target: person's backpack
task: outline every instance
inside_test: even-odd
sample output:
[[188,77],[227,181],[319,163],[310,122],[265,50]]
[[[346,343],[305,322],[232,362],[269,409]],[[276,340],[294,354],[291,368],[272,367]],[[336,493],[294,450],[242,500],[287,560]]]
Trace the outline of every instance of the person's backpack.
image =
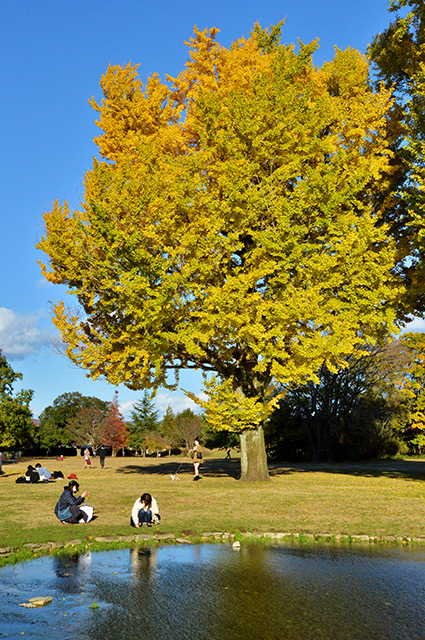
[[27,481],[26,482],[26,478],[25,476],[21,476],[19,477],[14,481],[17,483],[26,483]]
[[54,471],[52,474],[52,478],[55,479],[64,478],[62,471]]

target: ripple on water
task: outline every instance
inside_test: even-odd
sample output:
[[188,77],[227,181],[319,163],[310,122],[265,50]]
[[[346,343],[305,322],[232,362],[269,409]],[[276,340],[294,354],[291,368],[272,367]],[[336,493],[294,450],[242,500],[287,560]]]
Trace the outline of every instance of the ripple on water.
[[[150,640],[382,640],[424,640],[425,624],[422,611],[425,592],[425,551],[421,549],[361,549],[325,547],[267,547],[246,544],[237,552],[227,545],[190,545],[99,552],[72,557],[62,556],[40,558],[29,562],[0,569],[1,635],[11,638],[105,640],[124,640],[144,637]],[[27,609],[17,606],[33,596],[53,596],[53,603],[39,609]]]

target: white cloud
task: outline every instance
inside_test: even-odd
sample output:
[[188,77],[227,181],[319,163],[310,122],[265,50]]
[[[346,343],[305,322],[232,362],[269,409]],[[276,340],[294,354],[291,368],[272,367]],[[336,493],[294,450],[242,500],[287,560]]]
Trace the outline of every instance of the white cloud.
[[43,289],[50,288],[54,286],[54,284],[43,277],[44,278],[40,278],[37,283],[37,288],[39,289]]
[[[160,392],[152,399],[155,404],[154,410],[158,410],[158,417],[162,418],[164,415],[168,406],[170,405],[175,415],[189,408],[195,413],[199,413],[202,408],[193,401],[185,396],[175,395],[170,393]],[[120,404],[120,410],[126,419],[130,419],[132,410],[134,405],[138,400],[133,401],[127,401]],[[205,394],[201,393],[197,396],[203,399],[206,398]]]
[[25,316],[6,308],[0,307],[0,347],[4,356],[14,359],[22,359],[28,355],[36,353],[42,345],[46,344],[49,340],[49,335],[47,331],[42,331],[37,328],[38,316]]
[[425,319],[419,318],[420,317],[416,317],[404,327],[401,332],[402,334],[408,332],[414,332],[416,333],[425,332]]
[[179,396],[171,394],[163,393],[158,393],[155,398],[155,403],[158,410],[161,415],[165,414],[168,406],[170,406],[175,414],[180,412],[186,409],[190,409],[196,413],[200,412],[201,407],[188,397],[184,396]]

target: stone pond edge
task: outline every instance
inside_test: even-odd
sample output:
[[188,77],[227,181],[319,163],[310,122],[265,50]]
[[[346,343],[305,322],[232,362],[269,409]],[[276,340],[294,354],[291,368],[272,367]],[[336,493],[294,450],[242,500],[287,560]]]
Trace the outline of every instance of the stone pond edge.
[[183,537],[170,533],[142,534],[115,536],[98,536],[89,541],[78,539],[74,539],[64,542],[26,543],[20,549],[8,546],[0,548],[0,561],[25,550],[36,552],[49,552],[61,549],[70,550],[80,545],[85,545],[87,549],[95,547],[95,543],[101,544],[120,543],[153,543],[190,544],[206,542],[232,542],[236,540],[240,542],[258,540],[267,543],[283,543],[288,542],[311,543],[317,542],[359,544],[368,544],[425,545],[425,537],[398,536],[390,535],[379,536],[320,533],[313,534],[309,533],[287,532],[262,532],[254,531],[235,534],[227,532],[204,532],[198,536]]

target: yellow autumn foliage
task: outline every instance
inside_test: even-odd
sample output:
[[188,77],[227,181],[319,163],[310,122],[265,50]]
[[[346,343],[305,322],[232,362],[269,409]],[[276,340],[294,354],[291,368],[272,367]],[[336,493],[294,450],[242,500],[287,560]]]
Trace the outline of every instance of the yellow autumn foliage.
[[370,88],[367,60],[356,50],[335,51],[334,59],[318,69],[311,61],[317,42],[299,47],[280,45],[277,27],[269,33],[256,25],[250,37],[223,48],[216,40],[217,30],[196,31],[189,43],[189,60],[178,77],[162,80],[155,74],[143,85],[133,65],[109,67],[101,81],[104,97],[100,105],[92,99],[102,133],[96,140],[101,156],[86,175],[84,198],[80,210],[70,211],[66,203],[45,214],[46,232],[37,246],[49,256],[49,267],[42,265],[43,273],[52,282],[66,284],[81,306],[77,313],[59,302],[53,319],[66,344],[68,356],[95,378],[101,376],[134,389],[176,385],[180,368],[196,368],[219,377],[210,383],[209,418],[217,428],[256,428],[270,413],[278,386],[311,380],[322,363],[339,368],[356,347],[393,330],[394,306],[402,290],[391,271],[396,257],[375,195],[385,190],[391,170],[391,152],[386,135],[391,98],[389,90]]

